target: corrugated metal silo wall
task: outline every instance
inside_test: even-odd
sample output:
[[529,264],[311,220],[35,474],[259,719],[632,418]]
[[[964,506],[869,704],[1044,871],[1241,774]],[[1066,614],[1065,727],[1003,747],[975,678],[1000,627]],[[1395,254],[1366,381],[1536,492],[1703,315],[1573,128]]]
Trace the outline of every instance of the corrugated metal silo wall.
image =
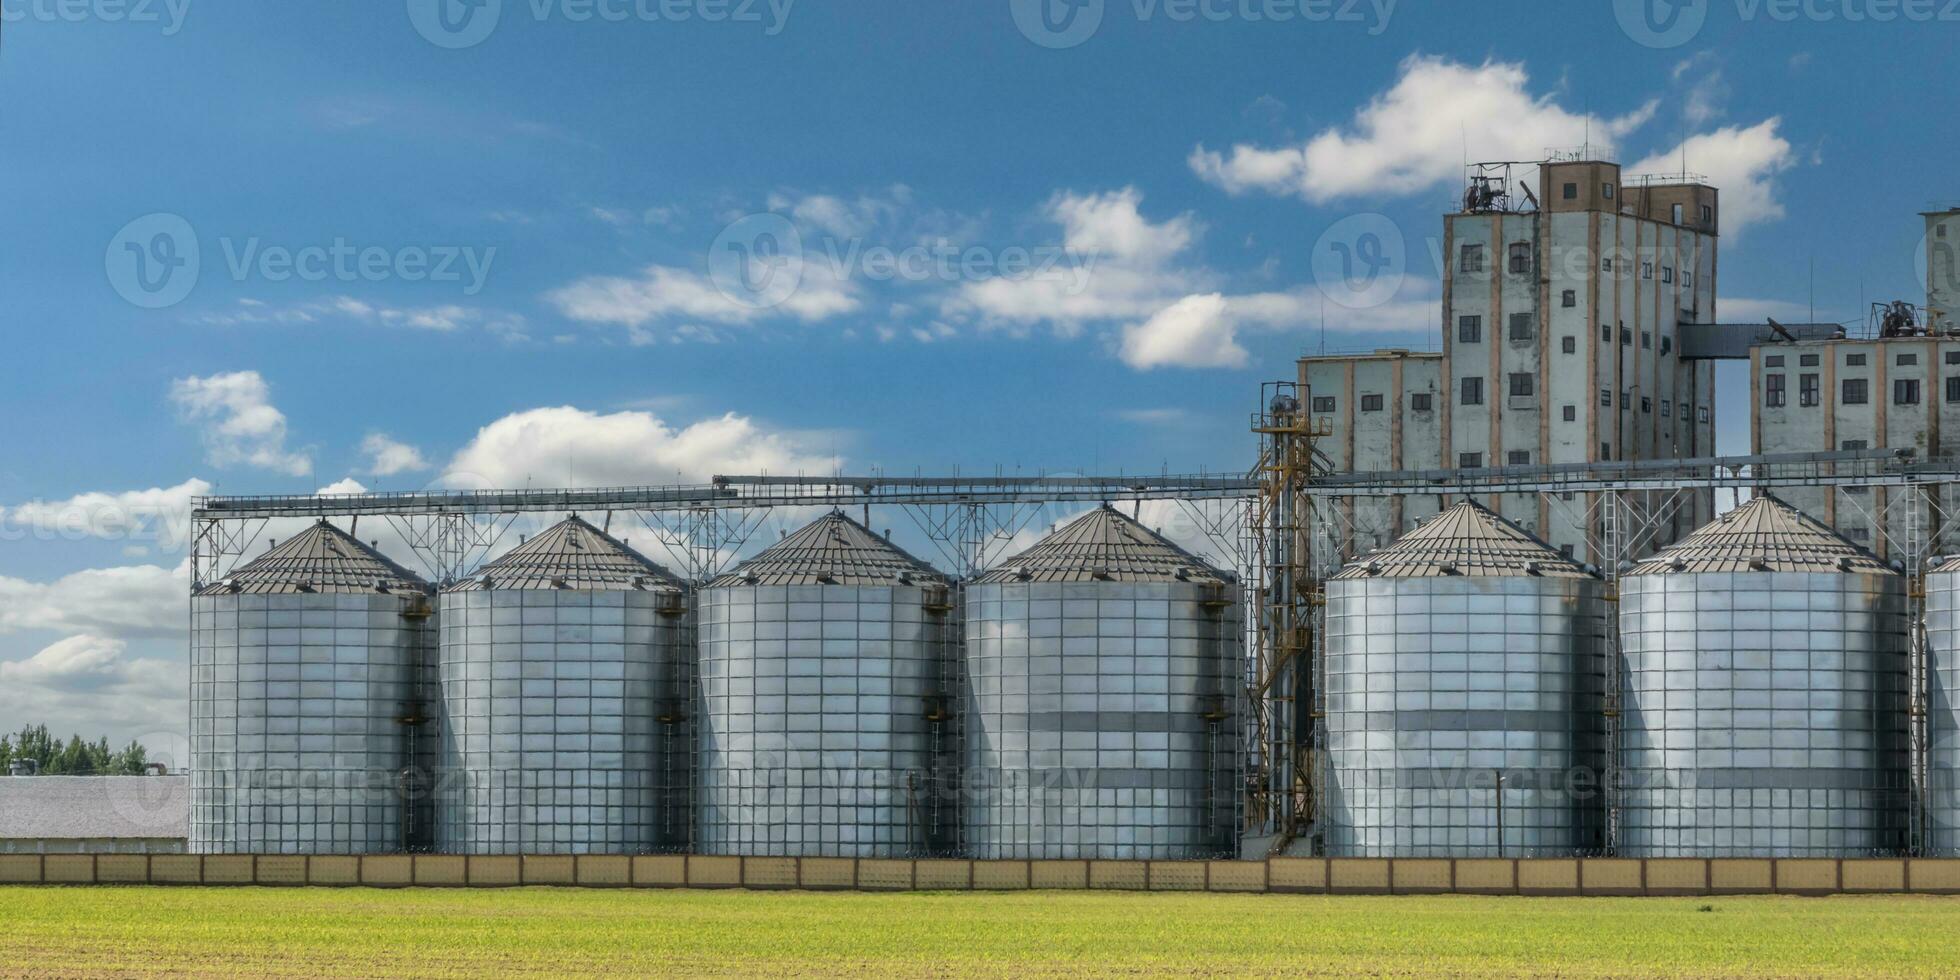
[[686,849],[687,732],[682,723],[692,650],[692,618],[683,600],[661,591],[456,591],[443,595],[441,666],[443,753],[436,817],[436,848],[447,854],[625,854]]
[[1600,852],[1604,845],[1605,686],[1604,609],[1599,582],[1581,578],[1439,577],[1340,579],[1327,583],[1326,691],[1330,787],[1324,807],[1328,853],[1348,857],[1551,857]]
[[1193,583],[986,583],[966,589],[966,751],[964,832],[971,856],[982,859],[1183,859],[1226,855],[1234,849],[1238,801],[1242,615],[1233,591]]
[[1928,656],[1927,792],[1928,854],[1943,857],[1960,856],[1960,566],[1949,563],[1948,567],[1926,577],[1926,601]]
[[414,762],[400,721],[416,696],[418,667],[428,620],[403,616],[421,596],[308,594],[294,595],[227,594],[193,597],[191,658],[192,798],[191,850],[198,853],[342,854],[400,851],[413,823],[403,805],[402,777]]
[[944,588],[831,585],[752,586],[709,588],[701,592],[698,851],[725,855],[891,857],[912,856],[946,850],[952,806],[942,789],[944,745],[955,733],[929,719],[949,686],[956,618]]
[[1704,572],[1632,576],[1621,582],[1624,713],[1621,854],[1634,857],[1853,857],[1897,853],[1905,846],[1910,797],[1904,579],[1900,576],[1787,572]]

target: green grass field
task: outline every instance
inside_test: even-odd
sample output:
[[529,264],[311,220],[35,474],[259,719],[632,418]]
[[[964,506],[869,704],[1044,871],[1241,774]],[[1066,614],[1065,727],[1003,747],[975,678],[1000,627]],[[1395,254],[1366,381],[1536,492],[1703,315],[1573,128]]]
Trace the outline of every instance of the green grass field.
[[1652,899],[1388,898],[1072,893],[898,895],[558,890],[414,891],[136,888],[0,889],[0,975],[40,977],[117,976],[357,976],[868,975],[872,976],[1248,974],[1543,976],[1951,976],[1960,972],[1960,900],[1918,897]]

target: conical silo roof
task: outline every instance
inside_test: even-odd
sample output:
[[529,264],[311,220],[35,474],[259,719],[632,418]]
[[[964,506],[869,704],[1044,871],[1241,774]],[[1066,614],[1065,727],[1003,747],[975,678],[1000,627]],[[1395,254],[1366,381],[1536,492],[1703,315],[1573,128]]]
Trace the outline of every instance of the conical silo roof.
[[619,591],[681,591],[685,584],[675,575],[579,517],[573,516],[527,540],[445,592],[528,590]]
[[834,512],[793,533],[712,582],[711,587],[723,588],[759,585],[843,585],[888,586],[907,580],[920,584],[948,582],[946,576],[840,512]]
[[1897,574],[1883,560],[1776,497],[1760,496],[1730,511],[1659,553],[1637,564],[1631,575],[1735,571],[1844,572],[1878,574]]
[[1517,525],[1473,501],[1466,500],[1429,519],[1386,548],[1366,556],[1335,575],[1334,579],[1392,578],[1537,576],[1552,578],[1593,578],[1587,569]]
[[1024,552],[1006,560],[976,580],[980,585],[1022,582],[1166,582],[1177,581],[1225,583],[1229,576],[1112,508],[1105,505],[1061,527]]
[[196,595],[249,594],[356,594],[428,592],[429,584],[371,547],[323,520],[295,536],[272,546],[265,554],[234,571],[229,577],[198,589]]

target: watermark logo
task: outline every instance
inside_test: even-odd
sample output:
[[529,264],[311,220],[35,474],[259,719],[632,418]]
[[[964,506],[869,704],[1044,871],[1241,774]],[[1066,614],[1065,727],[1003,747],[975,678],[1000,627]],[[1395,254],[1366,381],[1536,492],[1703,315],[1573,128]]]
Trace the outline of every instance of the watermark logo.
[[105,266],[110,284],[124,300],[142,309],[162,309],[181,303],[194,290],[201,273],[201,256],[197,234],[187,220],[175,214],[154,213],[126,224],[112,239],[105,254]]
[[1664,49],[1676,48],[1694,39],[1705,25],[1710,0],[1614,0],[1615,15],[1623,32],[1635,42],[1649,48]]
[[1330,226],[1317,240],[1311,254],[1313,273],[1317,287],[1330,302],[1349,309],[1367,309],[1384,305],[1396,296],[1406,276],[1407,246],[1401,230],[1391,219],[1377,212],[1348,216]]
[[803,242],[800,233],[792,221],[774,212],[749,215],[727,226],[716,238],[710,250],[708,264],[711,279],[722,294],[738,304],[754,309],[773,308],[791,298],[802,285],[804,270]]
[[73,24],[91,22],[160,26],[162,36],[173,37],[181,31],[189,12],[190,0],[0,0],[0,22],[11,24],[24,22]]
[[425,39],[436,46],[452,50],[471,48],[484,42],[494,33],[502,19],[503,0],[407,0],[408,15],[417,32]]
[[1013,19],[1023,35],[1036,44],[1046,48],[1061,50],[1076,47],[1093,37],[1101,27],[1105,12],[1105,0],[1010,0]]
[[[476,296],[485,286],[496,257],[497,249],[442,245],[397,247],[363,246],[338,237],[326,243],[294,246],[270,243],[257,236],[241,239],[228,236],[217,239],[224,261],[223,271],[234,281],[375,283],[388,281],[461,284],[463,295]],[[160,213],[144,216],[123,227],[110,241],[104,259],[108,281],[119,296],[138,308],[158,310],[174,306],[188,298],[204,273],[200,237],[189,221],[176,214]]]

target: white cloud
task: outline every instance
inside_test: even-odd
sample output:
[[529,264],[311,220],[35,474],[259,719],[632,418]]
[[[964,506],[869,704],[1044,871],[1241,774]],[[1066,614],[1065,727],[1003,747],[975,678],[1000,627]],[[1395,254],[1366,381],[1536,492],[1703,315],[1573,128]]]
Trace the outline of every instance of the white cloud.
[[1719,55],[1711,50],[1698,53],[1678,63],[1671,73],[1673,82],[1685,90],[1681,97],[1683,118],[1691,128],[1703,126],[1724,114],[1727,101],[1732,91],[1721,68]]
[[453,486],[520,488],[535,486],[626,486],[705,482],[718,473],[828,474],[836,470],[840,461],[800,444],[797,435],[766,430],[749,419],[732,413],[677,429],[648,412],[627,411],[604,415],[569,407],[535,409],[506,416],[481,429],[446,467],[443,482]]
[[394,307],[372,303],[347,296],[337,296],[276,307],[257,300],[241,299],[234,310],[199,314],[191,321],[202,325],[226,327],[251,326],[311,325],[334,319],[348,320],[379,327],[447,333],[476,328],[509,341],[524,340],[526,321],[521,315],[452,304],[427,307]]
[[862,194],[851,199],[829,194],[812,194],[797,196],[786,194],[771,195],[768,202],[769,210],[787,213],[799,226],[812,229],[837,239],[855,239],[870,235],[877,229],[896,223],[913,205],[913,193],[905,185],[896,185],[881,193]]
[[187,685],[187,669],[181,661],[131,656],[124,640],[82,633],[58,641],[22,661],[0,661],[0,718],[46,723],[57,733],[107,734],[119,746],[127,738],[184,731],[187,716],[184,695]]
[[1229,155],[1197,147],[1187,162],[1200,177],[1234,194],[1257,191],[1298,196],[1316,204],[1365,195],[1414,193],[1460,181],[1466,153],[1470,160],[1537,160],[1550,148],[1581,145],[1589,140],[1602,153],[1649,120],[1657,109],[1654,101],[1617,118],[1573,112],[1559,106],[1552,95],[1533,95],[1528,74],[1521,63],[1488,62],[1474,67],[1442,57],[1414,55],[1402,61],[1397,82],[1357,111],[1349,126],[1326,129],[1301,144],[1268,148],[1244,144],[1235,146]]
[[17,529],[29,536],[70,540],[89,538],[131,541],[150,541],[163,550],[178,550],[187,543],[192,498],[208,495],[213,488],[209,482],[194,478],[172,487],[122,492],[88,492],[60,501],[35,501],[0,510],[0,528]]
[[1244,368],[1249,360],[1249,353],[1236,342],[1237,322],[1224,295],[1214,293],[1188,296],[1160,311],[1145,322],[1124,328],[1120,356],[1132,369],[1147,370],[1163,367],[1212,368]]
[[977,315],[985,326],[1022,327],[1046,321],[1065,337],[1078,334],[1084,322],[1152,316],[1172,301],[1209,283],[1208,273],[1176,265],[1203,231],[1190,213],[1155,222],[1141,214],[1142,194],[1136,188],[1100,193],[1060,193],[1048,200],[1043,215],[1062,230],[1061,259],[1024,276],[991,278],[966,283],[943,304],[942,312],[953,319]]
[[708,276],[685,269],[660,265],[648,266],[638,277],[592,276],[548,293],[546,299],[564,315],[583,322],[640,328],[662,321],[700,319],[725,324],[746,324],[766,319],[789,317],[809,323],[856,311],[862,305],[855,284],[838,277],[828,262],[803,261],[801,286],[778,306],[759,306],[741,302],[723,292]]
[[371,433],[362,442],[361,451],[369,457],[369,474],[383,477],[429,469],[430,465],[419,449],[411,445],[400,442],[383,433]]
[[1707,176],[1720,193],[1721,229],[1725,235],[1737,235],[1750,226],[1783,217],[1785,210],[1779,200],[1775,178],[1798,162],[1790,143],[1779,135],[1781,117],[1774,117],[1750,127],[1731,126],[1691,137],[1673,149],[1657,153],[1625,169],[1628,174],[1677,173],[1684,169]]
[[147,637],[181,637],[186,629],[186,599],[189,587],[188,561],[172,569],[149,565],[83,570],[47,584],[0,576],[0,632],[47,631],[75,634],[84,633],[116,639]]
[[222,467],[246,465],[294,476],[310,475],[313,462],[305,452],[286,451],[287,419],[270,401],[269,386],[255,370],[188,378],[175,380],[170,397],[186,420],[204,424],[202,435],[210,463]]

